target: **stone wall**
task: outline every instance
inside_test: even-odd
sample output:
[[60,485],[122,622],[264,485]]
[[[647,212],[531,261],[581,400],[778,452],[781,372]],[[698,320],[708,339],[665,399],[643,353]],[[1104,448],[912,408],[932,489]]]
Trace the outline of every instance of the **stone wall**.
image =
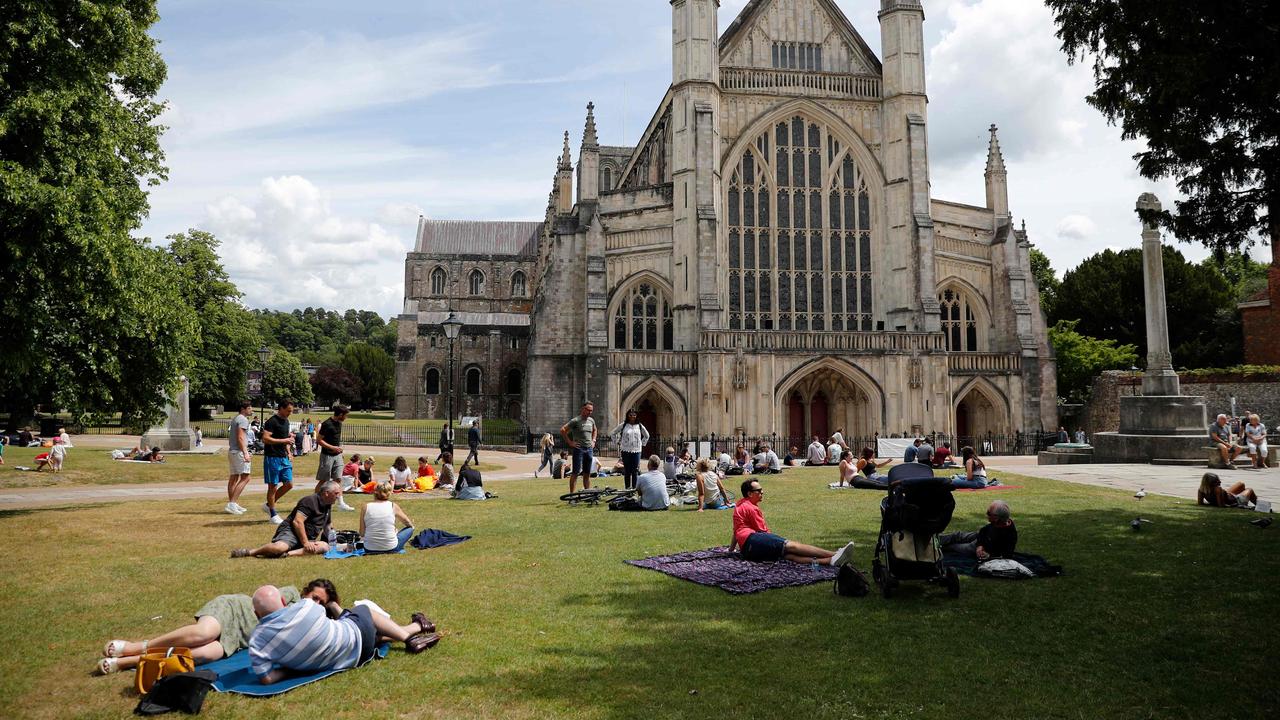
[[[1219,413],[1231,413],[1231,397],[1236,397],[1236,412],[1241,415],[1247,410],[1257,413],[1268,426],[1280,424],[1280,373],[1254,375],[1230,374],[1211,376],[1180,375],[1182,395],[1204,397],[1209,418]],[[1094,381],[1091,400],[1082,414],[1086,433],[1119,431],[1119,397],[1141,395],[1141,374],[1122,371],[1105,371]]]

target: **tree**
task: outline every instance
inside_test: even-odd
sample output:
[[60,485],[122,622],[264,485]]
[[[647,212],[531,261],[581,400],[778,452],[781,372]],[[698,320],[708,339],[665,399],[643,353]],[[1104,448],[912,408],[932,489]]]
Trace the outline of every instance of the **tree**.
[[286,399],[291,399],[302,405],[309,405],[314,402],[314,396],[308,376],[297,357],[286,350],[274,347],[266,365],[266,374],[262,381],[262,391],[267,401],[274,404]]
[[1245,252],[1238,253],[1225,253],[1221,259],[1212,256],[1203,260],[1202,264],[1213,268],[1220,269],[1224,277],[1233,289],[1235,299],[1239,302],[1244,302],[1257,293],[1267,289],[1269,265],[1254,260]]
[[1047,317],[1051,317],[1058,290],[1061,284],[1052,267],[1048,256],[1038,249],[1033,247],[1030,251],[1030,266],[1039,291],[1041,308]]
[[0,267],[0,368],[0,398],[14,416],[28,416],[36,402],[47,400],[80,411],[117,410],[140,423],[156,417],[180,370],[189,365],[195,329],[193,316],[168,278],[172,269],[163,253],[131,235],[148,211],[146,188],[166,177],[156,121],[164,106],[153,99],[166,76],[165,66],[147,29],[158,20],[154,0],[52,0],[0,4],[0,26],[5,30],[0,49]]
[[362,342],[348,344],[343,354],[342,367],[359,380],[362,390],[361,405],[366,408],[388,403],[394,392],[394,360],[383,349]]
[[[1232,287],[1213,264],[1190,264],[1174,248],[1166,246],[1163,253],[1167,313],[1171,348],[1175,366],[1191,368],[1206,367],[1226,367],[1238,364],[1243,356],[1241,322]],[[1141,249],[1128,249],[1118,252],[1108,250],[1090,257],[1064,275],[1049,321],[1079,320],[1079,332],[1088,336],[1134,345],[1143,359],[1146,354],[1145,301]]]
[[231,404],[242,396],[247,371],[258,364],[256,353],[261,341],[251,314],[238,303],[241,294],[229,278],[216,253],[219,242],[211,233],[193,229],[186,233],[169,236],[170,243],[166,251],[176,266],[179,291],[196,314],[199,325],[199,343],[187,375],[191,382],[191,404],[193,408],[207,404]]
[[1088,401],[1094,378],[1103,370],[1118,369],[1128,369],[1136,363],[1138,355],[1133,344],[1119,345],[1113,340],[1102,340],[1079,333],[1076,328],[1080,321],[1060,321],[1047,330],[1056,355],[1058,394],[1068,402],[1081,403]]
[[1173,176],[1186,199],[1177,201],[1175,210],[1143,218],[1160,221],[1180,239],[1200,242],[1220,250],[1252,246],[1257,236],[1270,239],[1275,253],[1280,239],[1280,58],[1280,25],[1275,20],[1275,2],[1195,3],[1192,10],[1188,4],[1158,0],[1046,0],[1058,25],[1057,35],[1072,63],[1092,56],[1096,90],[1086,99],[1112,123],[1119,122],[1125,139],[1144,138],[1147,148],[1134,156],[1140,173],[1151,180]]
[[310,380],[317,402],[324,406],[331,406],[340,402],[350,405],[359,401],[361,397],[361,386],[359,380],[349,372],[340,367],[325,366],[318,368]]

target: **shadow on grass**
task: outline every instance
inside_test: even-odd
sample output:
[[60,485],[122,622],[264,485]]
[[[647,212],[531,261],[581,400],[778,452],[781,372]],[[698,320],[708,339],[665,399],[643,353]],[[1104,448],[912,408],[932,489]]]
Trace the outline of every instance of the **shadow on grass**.
[[[529,703],[552,709],[590,707],[594,716],[612,718],[651,717],[657,702],[664,717],[988,717],[996,697],[1003,717],[1274,717],[1280,706],[1280,686],[1255,682],[1248,693],[1236,691],[1239,669],[1273,667],[1278,659],[1267,633],[1227,632],[1225,618],[1274,618],[1273,594],[1258,585],[1280,570],[1274,537],[1247,525],[1245,514],[1168,503],[1016,513],[1023,551],[1042,555],[1066,568],[1063,578],[1016,581],[964,578],[958,601],[922,583],[905,583],[894,599],[835,597],[828,584],[736,596],[638,568],[602,572],[600,588],[564,596],[558,616],[576,630],[573,643],[548,639],[533,662],[494,677],[471,676],[461,682],[493,702]],[[876,527],[856,529],[858,566],[868,568]],[[967,505],[950,529],[978,527]],[[1154,521],[1135,533],[1128,524],[1140,514]],[[825,535],[813,539],[834,546],[840,537]]]

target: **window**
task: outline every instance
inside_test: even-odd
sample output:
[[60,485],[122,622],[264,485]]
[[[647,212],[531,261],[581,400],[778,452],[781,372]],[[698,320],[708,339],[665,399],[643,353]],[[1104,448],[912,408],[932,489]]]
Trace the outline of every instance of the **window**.
[[482,382],[482,376],[480,368],[474,367],[466,369],[465,376],[465,385],[464,392],[469,395],[477,395],[481,394]]
[[973,303],[967,293],[949,286],[939,296],[942,329],[946,339],[947,350],[953,352],[975,352],[980,350],[979,341],[979,329]]
[[749,146],[730,173],[725,202],[729,245],[728,292],[728,323],[731,330],[871,331],[872,327],[872,223],[870,198],[863,175],[851,155],[825,126],[799,115],[778,123]]
[[511,293],[512,297],[521,298],[526,296],[527,290],[527,283],[525,274],[521,271],[517,271],[512,275],[511,288]]
[[513,368],[508,371],[506,378],[505,389],[506,394],[511,395],[518,395],[522,393],[523,389],[523,372],[518,368]]
[[437,335],[432,333],[429,337],[429,346],[432,348],[436,348],[438,344]]
[[440,394],[440,373],[438,369],[434,368],[428,368],[426,372],[424,384],[424,394],[429,395],[436,395]]
[[613,348],[623,350],[673,350],[673,318],[670,303],[661,291],[650,283],[643,282],[633,286],[623,295],[616,307],[613,318]]
[[519,349],[520,345],[518,336],[512,335],[508,337],[508,345],[509,349],[515,350]]
[[786,42],[774,42],[772,48],[772,67],[779,69],[794,69],[816,71],[822,71],[822,45],[814,43]]
[[602,174],[602,190],[613,190],[613,168],[610,166],[604,166]]
[[431,295],[436,296],[445,294],[446,289],[447,277],[445,270],[440,267],[436,267],[431,273],[430,279],[431,285]]
[[482,272],[478,270],[474,270],[469,274],[468,281],[469,294],[473,296],[478,296],[484,294],[484,276]]

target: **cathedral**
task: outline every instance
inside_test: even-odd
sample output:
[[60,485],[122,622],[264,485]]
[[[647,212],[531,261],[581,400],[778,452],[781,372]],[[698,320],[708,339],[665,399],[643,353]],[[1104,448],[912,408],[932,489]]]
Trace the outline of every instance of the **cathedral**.
[[[919,0],[880,0],[881,51],[878,57],[832,0],[752,0],[717,38],[719,0],[672,0],[672,82],[635,146],[601,146],[590,103],[575,163],[567,132],[541,222],[420,222],[414,251],[406,259],[404,313],[398,318],[397,417],[444,417],[451,390],[456,414],[519,418],[531,433],[555,432],[588,399],[606,428],[633,407],[656,437],[726,434],[779,435],[800,446],[841,428],[850,439],[939,432],[961,440],[1057,427],[1055,365],[1030,266],[1028,238],[1010,216],[1006,170],[994,125],[990,128],[984,207],[934,198],[930,189],[922,7]],[[452,381],[442,323],[452,312],[463,324]]]

